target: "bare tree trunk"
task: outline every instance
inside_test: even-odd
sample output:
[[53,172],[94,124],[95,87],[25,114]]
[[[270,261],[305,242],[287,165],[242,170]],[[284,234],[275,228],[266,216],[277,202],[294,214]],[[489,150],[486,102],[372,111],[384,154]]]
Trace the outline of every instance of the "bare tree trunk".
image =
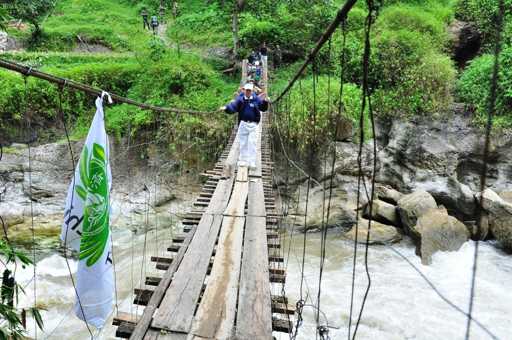
[[240,50],[239,31],[239,15],[240,13],[243,9],[245,5],[245,0],[235,0],[234,3],[233,19],[232,23],[233,39],[234,46],[233,51],[234,56],[235,54],[235,58],[238,58],[239,48]]
[[236,59],[238,57],[238,53],[240,45],[239,38],[239,27],[238,6],[235,5],[235,9],[233,15],[232,22],[233,42],[234,44],[233,49],[233,53]]

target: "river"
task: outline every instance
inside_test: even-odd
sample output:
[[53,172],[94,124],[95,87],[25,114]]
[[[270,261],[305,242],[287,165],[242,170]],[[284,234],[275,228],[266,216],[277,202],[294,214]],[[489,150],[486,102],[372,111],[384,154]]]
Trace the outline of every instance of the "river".
[[[464,339],[466,318],[441,299],[412,267],[389,248],[382,246],[371,246],[368,261],[372,284],[357,335],[359,339]],[[480,244],[474,313],[475,317],[500,339],[512,339],[510,323],[512,316],[512,261],[493,244],[486,242]],[[65,260],[61,255],[54,253],[39,260],[37,264],[37,303],[47,309],[43,313],[45,332],[38,331],[37,339],[90,339],[89,334],[84,324],[72,314],[74,294]],[[143,309],[132,304],[133,288],[139,287],[141,277],[154,274],[160,275],[148,258],[153,255],[162,254],[156,250],[171,241],[172,229],[151,230],[146,236],[142,233],[135,235],[127,229],[116,228],[113,233],[116,265],[118,309],[125,312],[141,313]],[[326,256],[322,286],[321,308],[322,314],[321,323],[330,327],[329,335],[331,339],[346,339],[349,314],[353,253],[353,243],[342,239],[340,234],[334,231],[329,233],[326,245]],[[414,253],[414,247],[407,240],[392,246],[407,258],[427,276],[444,296],[462,309],[467,310],[470,289],[474,243],[469,241],[457,252],[434,254],[432,266],[423,266]],[[310,340],[316,338],[315,310],[311,306],[317,304],[318,279],[320,255],[320,234],[309,233],[307,237],[304,273],[303,295],[307,299],[304,311],[304,323],[299,329],[297,339]],[[300,295],[303,234],[295,234],[293,238],[285,237],[283,251],[291,254],[288,261],[286,292],[291,301],[296,301]],[[367,283],[364,265],[364,247],[360,246],[356,269],[354,314],[357,315]],[[28,306],[32,303],[33,289],[32,268],[18,272],[18,279],[26,285],[26,296],[19,302]],[[94,331],[97,339],[114,339],[115,329],[110,323],[100,332]],[[471,339],[487,339],[491,337],[473,323]],[[141,268],[144,243],[146,247],[146,265]],[[70,260],[71,272],[76,271],[76,261]],[[276,333],[277,339],[289,339],[288,335]],[[34,337],[33,322],[29,320],[30,335]]]

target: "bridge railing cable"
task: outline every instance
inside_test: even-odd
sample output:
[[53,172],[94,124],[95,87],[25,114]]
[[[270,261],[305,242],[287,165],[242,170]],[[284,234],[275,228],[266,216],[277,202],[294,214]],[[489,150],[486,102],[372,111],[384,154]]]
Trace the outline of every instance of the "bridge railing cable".
[[[81,83],[60,77],[34,69],[31,67],[20,64],[15,62],[0,58],[0,67],[19,73],[27,77],[33,77],[45,80],[49,82],[54,83],[69,89],[81,91],[95,97],[101,96],[103,90]],[[140,109],[151,110],[157,112],[167,112],[206,115],[213,113],[211,112],[176,108],[160,107],[145,103],[141,103],[137,101],[115,94],[109,92],[113,100],[118,103],[123,103],[139,107]]]
[[273,102],[277,102],[281,100],[291,89],[295,83],[301,76],[309,65],[315,60],[315,58],[321,49],[329,40],[336,30],[340,25],[347,17],[349,12],[353,7],[356,4],[357,0],[347,0],[345,4],[341,7],[336,16],[329,26],[322,35],[317,43],[313,49],[308,55],[304,63],[303,64],[285,88],[278,96]]

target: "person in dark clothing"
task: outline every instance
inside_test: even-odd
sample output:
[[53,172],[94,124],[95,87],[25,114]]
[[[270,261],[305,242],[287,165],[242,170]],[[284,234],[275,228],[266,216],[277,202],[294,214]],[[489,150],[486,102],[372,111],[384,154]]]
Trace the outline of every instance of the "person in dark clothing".
[[260,53],[262,61],[265,63],[267,63],[268,49],[266,45],[266,42],[263,42],[263,44],[260,49]]
[[154,34],[158,33],[156,32],[159,25],[158,19],[156,15],[153,15],[151,18],[151,26]]
[[143,19],[143,27],[145,30],[147,26],[147,29],[150,29],[150,25],[148,19],[149,15],[147,10],[145,9],[147,8],[143,8],[141,12],[141,15]]
[[249,83],[243,87],[243,91],[237,97],[237,98],[226,106],[221,107],[220,110],[230,114],[238,113],[239,126],[238,130],[238,134],[240,138],[240,145],[239,166],[248,166],[252,168],[256,167],[256,132],[261,119],[261,111],[266,111],[268,108],[268,102],[265,98],[265,94],[258,96],[254,93],[254,85]]

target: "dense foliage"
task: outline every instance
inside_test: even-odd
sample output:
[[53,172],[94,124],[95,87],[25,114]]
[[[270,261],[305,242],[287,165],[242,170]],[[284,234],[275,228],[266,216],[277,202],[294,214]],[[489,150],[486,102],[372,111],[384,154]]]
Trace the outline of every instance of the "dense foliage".
[[20,295],[24,293],[23,288],[16,280],[15,273],[16,275],[16,266],[20,265],[24,267],[33,265],[33,261],[24,253],[18,250],[7,241],[0,239],[0,269],[2,273],[2,279],[0,293],[0,320],[2,320],[0,327],[0,340],[20,340],[25,339],[26,331],[23,322],[24,317],[28,311],[33,317],[40,329],[43,329],[43,322],[40,313],[40,309],[34,306],[26,310],[17,308],[17,303],[19,299]]
[[[143,29],[140,14],[143,7],[152,15],[159,12],[160,0],[60,0],[52,13],[44,22],[42,35],[38,42],[30,44],[27,49],[46,53],[24,53],[8,56],[48,71],[91,84],[143,101],[165,106],[210,110],[229,100],[239,79],[219,76],[219,70],[225,69],[235,60],[229,56],[233,48],[233,16],[238,16],[239,57],[243,57],[266,41],[276,67],[271,91],[276,94],[283,88],[298,65],[336,14],[344,0],[265,0],[255,1],[195,0],[179,1],[180,15],[174,19],[170,14],[171,1],[167,1],[167,33],[163,41]],[[497,1],[481,0],[387,0],[379,11],[371,36],[370,84],[374,111],[381,117],[442,116],[448,112],[453,101],[462,101],[474,107],[479,122],[486,113],[492,61],[491,52],[495,37],[494,26],[497,10]],[[337,103],[326,104],[325,86],[328,74],[332,74],[332,87],[338,87],[342,68],[339,61],[343,53],[346,61],[343,71],[346,90],[343,115],[354,122],[359,111],[356,106],[361,84],[364,29],[367,12],[365,2],[360,0],[350,12],[345,31],[346,42],[343,50],[341,31],[332,37],[331,48],[323,47],[316,61],[320,75],[318,80],[317,119],[319,131],[328,132]],[[109,130],[117,136],[123,136],[128,128],[134,133],[154,129],[155,121],[161,121],[159,135],[174,151],[181,148],[177,145],[184,140],[191,141],[203,149],[221,140],[230,119],[224,116],[214,119],[185,115],[159,115],[121,105],[109,109],[108,120]],[[463,70],[457,70],[450,54],[450,38],[447,27],[455,18],[474,22],[483,34],[484,44],[480,55]],[[512,126],[511,111],[512,83],[510,71],[512,40],[511,0],[504,0],[508,11],[503,36],[497,122],[502,126]],[[24,114],[24,86],[21,77],[6,74],[0,81],[4,96],[0,98],[2,124],[20,123]],[[311,111],[313,81],[310,72],[304,76],[302,89],[295,88],[292,93],[291,113],[294,126],[292,136],[297,142],[309,140],[309,122],[298,103],[305,103],[305,111]],[[57,88],[39,81],[29,80],[30,112],[43,118],[40,124],[44,126],[57,117]],[[86,132],[90,116],[91,99],[79,94],[66,93],[64,106],[77,138]],[[84,55],[70,52],[76,49],[80,42],[108,47],[113,52],[103,56],[90,53]],[[22,39],[26,32],[10,28],[10,33]]]
[[34,26],[34,31],[33,35],[36,39],[41,33],[41,29],[40,25],[54,7],[55,3],[55,0],[2,0],[0,2],[0,6],[13,17],[24,21]]
[[[140,101],[161,106],[209,111],[214,110],[227,101],[232,95],[235,85],[218,76],[212,68],[193,55],[185,54],[178,55],[170,50],[156,56],[151,52],[137,57],[96,55],[92,56],[62,54],[18,53],[10,56],[26,63],[37,66],[50,73],[92,85]],[[120,137],[127,134],[128,130],[135,136],[149,129],[153,131],[156,125],[165,127],[165,133],[160,138],[160,144],[167,146],[172,150],[181,149],[193,141],[195,150],[218,148],[223,141],[232,118],[221,114],[213,120],[189,115],[160,115],[126,105],[120,105],[107,109],[106,118],[108,130],[115,136]],[[40,137],[42,141],[45,137],[54,138],[52,129],[44,129],[49,125],[62,120],[59,111],[59,88],[47,82],[31,78],[27,78],[27,89],[22,76],[1,70],[0,87],[4,95],[0,97],[0,127],[9,132],[14,139],[24,137],[16,135],[20,126],[26,127],[28,118],[33,128],[41,128]],[[93,99],[83,93],[63,90],[63,110],[72,129],[73,135],[78,138],[86,135],[94,108]],[[216,153],[189,153],[192,159],[194,155],[206,159]],[[44,136],[44,132],[51,135]]]

